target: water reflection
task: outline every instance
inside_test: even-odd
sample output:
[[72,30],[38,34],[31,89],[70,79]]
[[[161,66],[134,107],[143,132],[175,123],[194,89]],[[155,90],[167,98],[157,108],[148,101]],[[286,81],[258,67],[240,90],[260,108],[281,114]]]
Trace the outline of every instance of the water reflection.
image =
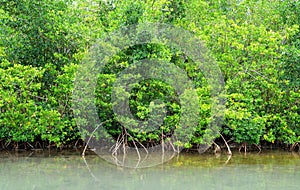
[[116,166],[107,162],[95,155],[88,155],[84,158],[80,156],[80,152],[63,152],[58,154],[45,152],[37,153],[29,153],[4,153],[0,154],[0,185],[1,189],[52,189],[129,189],[149,189],[153,190],[166,189],[215,189],[298,189],[300,182],[300,158],[298,153],[278,152],[255,154],[245,154],[234,153],[229,162],[227,155],[217,155],[181,154],[165,164],[150,168],[136,169],[125,168]]

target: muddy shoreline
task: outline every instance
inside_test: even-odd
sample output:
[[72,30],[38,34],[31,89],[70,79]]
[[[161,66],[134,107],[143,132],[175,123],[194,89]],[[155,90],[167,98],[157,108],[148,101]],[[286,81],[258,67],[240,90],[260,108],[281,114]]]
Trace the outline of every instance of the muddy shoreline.
[[[39,141],[31,143],[27,142],[21,143],[12,142],[8,143],[0,140],[0,152],[9,152],[13,151],[22,152],[29,152],[50,151],[59,152],[63,151],[74,152],[82,152],[86,146],[85,142],[80,139],[79,140],[70,142],[70,143],[57,147],[54,143],[45,142],[43,141]],[[300,145],[298,144],[291,145],[289,144],[278,142],[272,143],[264,142],[259,145],[254,144],[250,145],[245,143],[232,143],[228,143],[231,151],[236,152],[259,152],[270,151],[274,150],[275,151],[279,150],[293,152],[300,152]],[[228,148],[225,143],[220,140],[215,142],[210,148],[205,151],[205,153],[227,153]],[[184,149],[180,152],[193,153],[198,153],[199,148],[196,144],[192,148]],[[87,154],[93,154],[93,152],[88,146],[87,150]]]

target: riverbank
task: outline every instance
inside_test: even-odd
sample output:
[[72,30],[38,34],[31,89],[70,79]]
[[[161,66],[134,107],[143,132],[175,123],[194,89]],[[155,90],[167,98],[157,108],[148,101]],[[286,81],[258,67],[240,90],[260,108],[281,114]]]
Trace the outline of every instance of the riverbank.
[[[47,142],[46,141],[26,142],[20,143],[16,142],[12,142],[8,143],[9,142],[0,141],[0,152],[7,152],[5,151],[13,152],[11,151],[20,152],[29,152],[34,151],[38,152],[49,151],[59,151],[57,152],[66,151],[76,151],[83,152],[86,144],[82,139],[77,139],[79,140],[69,142],[68,144],[64,144],[60,146],[56,146],[56,144]],[[232,152],[242,152],[240,153],[253,152],[258,153],[263,152],[276,151],[281,150],[279,151],[294,152],[300,152],[300,147],[298,143],[293,145],[288,144],[279,142],[272,143],[264,142],[259,145],[254,144],[250,145],[246,143],[230,143],[229,141],[228,146]],[[205,153],[216,154],[214,153],[219,153],[228,154],[228,148],[225,143],[220,140],[216,140],[211,147],[206,150]],[[194,153],[199,152],[199,146],[195,145],[188,149],[184,149],[180,152],[187,153]],[[90,147],[87,147],[87,154],[94,154]]]

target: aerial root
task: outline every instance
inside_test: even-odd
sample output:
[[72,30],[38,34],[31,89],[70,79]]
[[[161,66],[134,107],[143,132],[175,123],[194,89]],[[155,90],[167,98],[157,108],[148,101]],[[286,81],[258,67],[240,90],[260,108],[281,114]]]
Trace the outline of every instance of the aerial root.
[[298,142],[297,142],[293,144],[292,144],[290,148],[290,151],[295,151],[296,147],[298,147],[298,151],[300,151],[300,146]]
[[216,154],[221,152],[221,149],[219,145],[213,141],[214,147],[215,145],[214,153]]
[[228,155],[226,162],[225,161],[224,165],[227,165],[231,159],[232,155]]
[[220,132],[220,135],[224,142],[227,148],[228,154],[231,155],[232,155],[231,149],[230,148],[226,140]]
[[261,147],[259,145],[255,144],[254,145],[258,148],[259,152],[258,153],[262,152],[261,151]]
[[[112,156],[114,159],[116,164],[119,165],[124,165],[127,151],[128,146],[127,139],[129,136],[132,140],[133,145],[138,157],[138,161],[135,167],[138,167],[139,163],[144,160],[148,157],[148,153],[149,153],[146,147],[141,143],[137,140],[135,140],[133,136],[129,134],[124,126],[122,129],[122,134],[119,135],[117,139],[115,144],[108,150],[112,152]],[[124,151],[123,152],[123,160],[121,163],[117,157],[120,150]],[[146,153],[145,157],[142,159],[140,151],[138,145],[143,148],[143,149]]]
[[241,152],[242,147],[244,150],[245,155],[247,152],[247,143],[245,141],[239,148],[239,152]]
[[104,122],[103,122],[98,125],[92,132],[92,133],[89,138],[86,144],[82,153],[82,156],[85,156],[85,153],[87,149],[88,145],[96,130],[105,123],[108,121]]

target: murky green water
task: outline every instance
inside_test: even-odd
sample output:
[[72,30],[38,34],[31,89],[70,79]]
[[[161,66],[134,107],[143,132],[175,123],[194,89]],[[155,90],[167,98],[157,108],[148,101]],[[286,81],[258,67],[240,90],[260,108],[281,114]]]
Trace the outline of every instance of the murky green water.
[[106,190],[121,189],[145,189],[158,190],[162,189],[166,190],[175,189],[203,189],[207,190],[214,189],[249,189],[253,190],[268,189],[300,189],[300,153],[278,152],[271,152],[258,154],[254,153],[243,154],[235,153],[229,161],[226,155],[217,156],[213,155],[183,154],[173,159],[169,162],[155,167],[139,169],[131,169],[119,167],[108,163],[97,156],[91,155],[86,156],[85,160],[80,156],[80,152],[54,154],[54,153],[26,153],[17,155],[14,153],[0,153],[0,190],[19,190],[23,189],[30,190],[48,189],[53,190],[59,189],[63,190],[70,189],[102,189]]

